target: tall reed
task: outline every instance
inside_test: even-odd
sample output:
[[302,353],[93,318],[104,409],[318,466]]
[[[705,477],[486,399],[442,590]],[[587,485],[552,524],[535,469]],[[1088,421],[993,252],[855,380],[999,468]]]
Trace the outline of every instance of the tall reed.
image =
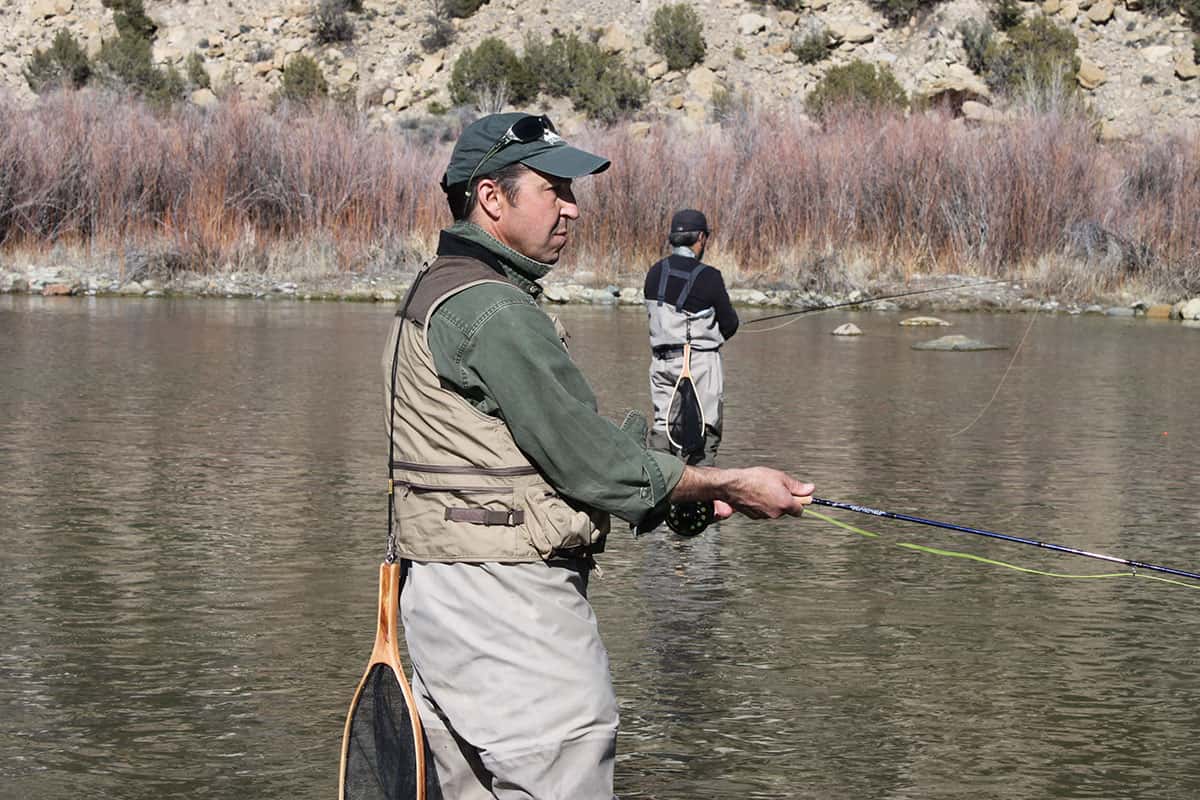
[[[564,262],[606,281],[634,278],[664,247],[665,222],[677,207],[692,206],[705,210],[716,231],[714,258],[736,283],[779,282],[827,288],[854,278],[949,272],[1040,279],[1047,289],[1092,294],[1135,283],[1168,293],[1200,290],[1200,134],[1189,132],[1102,144],[1087,116],[1067,109],[1029,110],[1001,124],[973,127],[936,112],[908,115],[847,112],[816,128],[799,111],[748,110],[697,133],[665,122],[641,137],[622,126],[581,131],[570,139],[613,159],[608,173],[576,183],[583,212]],[[457,129],[432,137],[426,129],[372,130],[361,117],[332,107],[263,109],[232,97],[210,112],[188,107],[163,115],[127,99],[86,91],[58,93],[29,109],[0,98],[0,248],[10,250],[62,245],[116,253],[136,247],[169,253],[173,266],[203,271],[227,269],[302,270],[305,252],[331,252],[332,270],[412,269],[425,257],[449,215],[437,185]]]

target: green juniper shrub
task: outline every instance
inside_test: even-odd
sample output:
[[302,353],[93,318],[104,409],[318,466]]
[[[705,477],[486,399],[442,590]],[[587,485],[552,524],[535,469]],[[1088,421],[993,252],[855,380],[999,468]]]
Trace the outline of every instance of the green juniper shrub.
[[1161,16],[1170,16],[1180,11],[1187,18],[1192,31],[1200,33],[1200,0],[1142,0],[1142,8],[1145,12]]
[[823,119],[839,107],[892,108],[904,110],[908,105],[908,98],[890,68],[885,65],[876,65],[856,59],[845,65],[830,68],[805,100],[806,109],[814,118]]
[[188,83],[193,87],[199,89],[211,89],[211,79],[204,65],[204,57],[197,51],[192,51],[185,60],[185,67],[187,74]]
[[574,34],[566,36],[555,30],[548,42],[535,34],[528,34],[525,39],[523,60],[527,71],[537,83],[539,89],[554,97],[564,97],[568,95],[576,78],[570,73],[573,62],[578,61],[585,43]]
[[703,60],[706,50],[701,19],[695,10],[685,3],[661,6],[656,10],[649,30],[646,35],[646,42],[657,52],[665,58],[669,69],[674,70],[686,69]]
[[188,83],[174,66],[160,67],[153,62],[153,43],[157,35],[158,25],[146,15],[142,0],[101,0],[102,4],[113,11],[117,36],[103,41],[94,64],[96,78],[110,87],[139,96],[153,105],[167,107],[183,97]]
[[1057,25],[1047,17],[1040,16],[1025,20],[1007,32],[1007,42],[992,40],[985,54],[986,67],[985,78],[991,88],[1002,93],[1011,94],[1023,87],[1030,87],[1039,90],[1060,87],[1069,93],[1074,91],[1074,78],[1079,68],[1079,60],[1076,54],[1077,40],[1073,32]]
[[319,44],[327,44],[352,41],[354,37],[354,25],[348,16],[345,0],[319,0],[313,11],[313,20],[312,24],[314,39]]
[[446,19],[432,14],[426,17],[426,21],[430,28],[428,32],[420,39],[421,46],[428,54],[448,47],[456,39],[456,28]]
[[1008,31],[1017,26],[1023,20],[1023,11],[1017,0],[993,0],[991,7],[988,12],[988,17],[999,31]]
[[45,52],[36,48],[23,70],[23,74],[30,88],[38,94],[63,86],[79,89],[87,83],[92,73],[92,66],[86,52],[70,32],[64,29],[57,33],[50,47]]
[[448,113],[449,109],[443,104],[437,100],[431,100],[427,106],[428,113],[433,116],[442,116]]
[[159,71],[160,79],[153,84],[144,95],[149,103],[162,107],[169,107],[185,95],[187,88],[187,83],[183,76],[174,65],[168,65]]
[[468,48],[461,53],[453,65],[449,86],[452,101],[457,104],[478,104],[484,94],[494,98],[499,92],[514,104],[524,103],[536,95],[537,87],[524,62],[504,41],[495,37],[484,38],[475,48]]
[[769,4],[779,9],[784,10],[799,12],[805,9],[808,4],[807,0],[766,0]]
[[972,20],[968,19],[962,22],[958,27],[966,57],[967,65],[970,70],[979,75],[983,75],[987,69],[987,55],[993,39],[994,30],[990,22]]
[[710,117],[712,121],[722,125],[733,123],[737,124],[739,120],[743,120],[752,111],[754,104],[752,96],[744,91],[735,91],[718,84],[714,89],[711,100]]
[[467,18],[473,14],[489,0],[434,0],[434,14],[442,19],[457,18]]
[[745,60],[745,50],[740,44],[736,45],[733,51],[733,57],[738,61]]
[[868,0],[868,4],[883,16],[890,26],[896,27],[906,24],[910,18],[919,12],[927,10],[944,1],[942,0]]
[[281,101],[303,104],[327,97],[329,93],[329,87],[319,65],[313,58],[301,54],[293,57],[285,65],[282,71],[282,81],[276,97]]
[[143,0],[101,0],[101,4],[114,12],[114,23],[119,36],[131,36],[153,42],[156,37],[158,26],[145,12]]
[[181,76],[173,67],[161,70],[152,60],[152,41],[126,32],[114,38],[103,41],[96,62],[97,76],[107,85],[118,90],[140,96],[157,104],[168,105],[183,94],[184,86]]
[[605,122],[613,122],[625,115],[642,107],[648,98],[649,90],[648,83],[638,77],[621,61],[612,59],[593,63],[594,69],[583,76],[571,96],[574,107],[586,114],[589,118]]
[[829,56],[833,38],[827,28],[819,27],[802,36],[798,35],[792,38],[790,45],[790,49],[797,57],[800,63],[809,65],[818,63]]
[[644,105],[649,95],[649,83],[635,75],[618,54],[605,52],[599,45],[581,39],[576,35],[555,33],[548,42],[530,34],[525,40],[524,59],[526,70],[536,83],[536,89],[551,96],[569,98],[576,109],[596,120],[611,121]]

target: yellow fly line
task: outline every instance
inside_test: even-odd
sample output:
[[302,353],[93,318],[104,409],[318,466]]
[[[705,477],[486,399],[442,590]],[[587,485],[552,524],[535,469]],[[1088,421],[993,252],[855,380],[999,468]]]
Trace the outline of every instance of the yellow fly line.
[[[1193,589],[1200,589],[1199,585],[1133,570],[1120,572],[1091,574],[1069,574],[1034,569],[958,551],[936,548],[905,542],[887,542],[906,549],[940,556],[964,559],[1009,569],[1019,572],[1046,577],[1064,579],[1095,579],[1136,577],[1153,580]],[[869,539],[881,539],[880,534],[869,531],[836,519],[806,507],[804,514],[805,518],[809,516]]]

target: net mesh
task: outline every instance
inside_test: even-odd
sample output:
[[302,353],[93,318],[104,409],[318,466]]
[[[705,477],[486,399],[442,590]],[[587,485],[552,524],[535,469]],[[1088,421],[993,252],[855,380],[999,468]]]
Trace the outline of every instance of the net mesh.
[[672,395],[667,415],[668,429],[672,443],[679,448],[681,456],[686,460],[691,456],[702,454],[706,443],[702,410],[695,386],[689,377],[684,377],[679,380]]
[[[413,800],[418,797],[416,742],[413,735],[410,711],[403,691],[391,667],[385,664],[375,664],[369,673],[352,713],[346,763],[344,799],[349,800]],[[425,797],[429,800],[441,800],[431,758],[426,747],[426,782]]]

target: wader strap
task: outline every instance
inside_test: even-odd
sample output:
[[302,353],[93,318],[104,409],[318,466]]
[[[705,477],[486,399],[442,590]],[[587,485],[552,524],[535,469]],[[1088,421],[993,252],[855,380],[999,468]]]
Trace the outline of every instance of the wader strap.
[[[670,345],[661,345],[652,347],[652,356],[659,359],[667,359],[682,355],[684,352],[684,344],[672,344]],[[720,352],[720,346],[708,348],[700,347],[692,344],[692,352]]]
[[447,508],[443,518],[448,521],[462,522],[490,526],[517,526],[524,523],[525,515],[524,510],[511,510],[507,511],[478,508]]
[[662,307],[665,297],[667,284],[669,277],[676,277],[685,280],[685,285],[674,306],[676,312],[681,312],[684,304],[689,296],[697,276],[709,267],[703,263],[699,264],[699,268],[688,271],[671,268],[669,257],[659,262],[662,266],[656,300],[658,305]]

